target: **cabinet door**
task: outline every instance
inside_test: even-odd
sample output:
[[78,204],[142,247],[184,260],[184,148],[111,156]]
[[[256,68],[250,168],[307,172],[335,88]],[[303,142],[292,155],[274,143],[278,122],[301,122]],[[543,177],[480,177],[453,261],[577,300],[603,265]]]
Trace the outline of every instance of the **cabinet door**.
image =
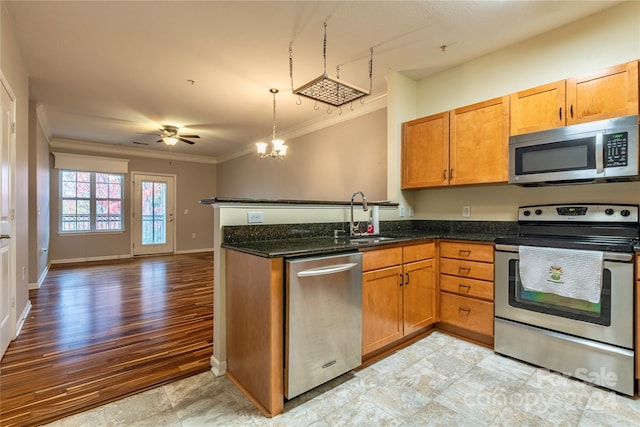
[[449,166],[449,112],[435,115],[403,123],[402,162],[401,168],[402,172],[401,185],[403,189],[440,186],[448,186],[447,173]]
[[568,111],[566,124],[576,124],[622,116],[638,114],[638,60],[630,63],[616,66],[580,77],[567,79],[567,105]]
[[509,117],[509,97],[505,96],[477,104],[457,109],[450,114],[450,185],[455,185],[506,182],[508,178],[508,165]]
[[362,305],[362,351],[363,355],[380,348],[399,339],[403,336],[402,319],[402,290],[400,283],[403,271],[401,266],[397,266],[369,272],[363,274]]
[[518,92],[510,95],[510,131],[511,135],[515,135],[555,128],[564,126],[565,122],[565,80],[556,82]]
[[434,259],[405,264],[404,269],[405,277],[403,289],[403,293],[404,309],[403,313],[404,335],[407,335],[415,331],[426,327],[436,322],[436,297],[435,276]]

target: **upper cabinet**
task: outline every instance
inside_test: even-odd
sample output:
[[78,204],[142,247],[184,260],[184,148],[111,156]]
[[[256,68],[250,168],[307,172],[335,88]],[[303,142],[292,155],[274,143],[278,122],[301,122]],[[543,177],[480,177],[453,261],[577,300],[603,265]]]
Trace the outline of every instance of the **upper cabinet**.
[[441,186],[448,185],[447,174],[449,167],[449,111],[431,116],[403,123],[402,162],[402,175],[401,181],[402,189]]
[[403,124],[402,159],[402,189],[420,188],[453,185],[506,182],[508,167],[507,163],[509,128],[509,97],[506,96],[408,122]]
[[508,182],[509,106],[509,97],[505,96],[454,110],[450,115],[450,154],[449,185],[457,185]]
[[515,135],[610,118],[638,114],[638,60],[581,76],[541,86],[512,94],[510,98],[511,113],[510,117],[511,135]]

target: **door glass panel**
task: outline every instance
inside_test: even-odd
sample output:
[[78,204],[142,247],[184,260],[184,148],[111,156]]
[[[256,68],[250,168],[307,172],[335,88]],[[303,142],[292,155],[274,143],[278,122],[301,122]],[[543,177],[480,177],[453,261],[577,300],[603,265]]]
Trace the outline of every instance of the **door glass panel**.
[[142,199],[142,245],[165,244],[167,240],[166,229],[167,193],[167,183],[143,181],[141,185]]

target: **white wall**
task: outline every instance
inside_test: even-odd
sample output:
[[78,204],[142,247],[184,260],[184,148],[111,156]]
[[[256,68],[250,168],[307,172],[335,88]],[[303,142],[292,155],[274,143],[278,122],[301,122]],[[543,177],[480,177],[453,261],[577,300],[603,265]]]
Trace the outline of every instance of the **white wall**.
[[[389,79],[389,103],[393,95],[396,103],[406,103],[408,109],[414,106],[416,114],[403,120],[426,116],[570,77],[594,71],[640,58],[640,1],[629,1],[613,7],[600,13],[454,68],[417,82],[415,100],[406,95],[405,82]],[[615,202],[640,203],[640,183],[616,183],[580,186],[533,188],[521,188],[504,184],[496,185],[415,190],[403,191],[405,198],[412,202],[416,219],[449,219],[462,220],[462,206],[471,206],[471,220],[515,220],[517,206],[529,204],[559,202]],[[399,150],[401,140],[399,131],[389,137],[389,150]],[[389,162],[389,177],[399,177],[401,165],[397,162]]]

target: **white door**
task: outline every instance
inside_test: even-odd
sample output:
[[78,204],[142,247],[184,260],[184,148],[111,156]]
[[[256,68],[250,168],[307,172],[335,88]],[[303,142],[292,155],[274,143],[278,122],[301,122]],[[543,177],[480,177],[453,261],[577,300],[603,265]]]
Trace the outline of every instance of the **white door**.
[[0,80],[1,92],[1,114],[0,121],[1,125],[0,144],[0,359],[10,343],[15,337],[16,311],[15,304],[15,282],[12,270],[12,262],[16,259],[13,255],[15,248],[12,240],[14,232],[13,227],[13,188],[12,184],[13,168],[12,153],[14,145],[15,131],[14,102],[3,82]]
[[134,196],[133,217],[133,230],[134,234],[133,243],[133,255],[141,255],[174,253],[174,177],[170,176],[137,174],[133,173],[133,192]]

